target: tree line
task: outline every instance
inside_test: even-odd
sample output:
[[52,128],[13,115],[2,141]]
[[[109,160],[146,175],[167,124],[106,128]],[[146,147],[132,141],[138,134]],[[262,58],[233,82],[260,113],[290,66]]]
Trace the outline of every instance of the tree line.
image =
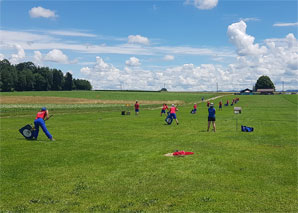
[[67,90],[91,90],[92,87],[89,81],[80,79],[74,79],[71,73],[67,72],[64,76],[62,71],[57,69],[51,69],[47,67],[37,67],[31,62],[26,62],[20,63],[16,65],[13,65],[6,59],[0,61],[0,92],[21,91],[47,91],[52,90],[56,91]]

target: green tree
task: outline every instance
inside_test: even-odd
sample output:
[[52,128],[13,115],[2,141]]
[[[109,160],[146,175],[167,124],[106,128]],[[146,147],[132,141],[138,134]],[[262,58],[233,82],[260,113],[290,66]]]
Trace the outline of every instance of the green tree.
[[77,90],[91,90],[92,88],[92,87],[89,81],[80,79],[75,79],[73,80],[74,84],[74,88]]
[[1,91],[6,92],[15,90],[14,89],[14,85],[15,70],[14,66],[12,66],[8,60],[4,59],[5,60],[0,61],[0,79]]
[[34,76],[31,70],[27,70],[28,69],[24,70],[24,71],[26,78],[26,83],[25,90],[28,91],[32,91],[34,90],[34,86],[35,82]]
[[22,63],[18,63],[20,64],[16,65],[16,69],[19,71],[21,71],[27,69],[28,69],[34,72],[37,68],[36,67],[33,62],[24,62]]
[[64,78],[64,90],[72,90],[73,86],[73,81],[72,74],[68,72],[67,72]]
[[39,73],[35,73],[34,76],[34,89],[38,91],[45,91],[45,90],[47,86],[47,82],[45,78],[40,74]]
[[18,91],[22,91],[26,90],[26,84],[27,86],[26,77],[26,73],[22,71],[23,72],[18,72],[17,84],[15,86],[15,90]]
[[275,89],[275,87],[273,83],[269,77],[267,76],[260,76],[255,85],[255,90],[260,89]]
[[62,90],[64,82],[64,77],[62,71],[55,69],[53,71],[53,85],[52,90]]
[[1,75],[1,91],[5,92],[9,92],[13,90],[13,86],[14,86],[13,82],[13,78],[9,69],[2,69],[1,67],[0,71],[1,73],[0,77]]

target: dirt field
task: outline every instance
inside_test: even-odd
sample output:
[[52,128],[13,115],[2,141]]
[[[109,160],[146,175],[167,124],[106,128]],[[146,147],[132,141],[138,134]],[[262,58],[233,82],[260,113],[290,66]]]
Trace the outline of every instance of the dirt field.
[[[134,104],[135,102],[136,101],[116,100],[98,100],[90,99],[76,98],[54,97],[31,96],[30,96],[4,96],[0,97],[0,103],[3,104],[29,104],[27,103],[34,104]],[[139,100],[140,105],[141,104],[163,104],[164,102],[165,101],[150,101],[146,100],[146,101]],[[166,102],[168,104],[182,104],[185,102],[176,100],[177,101]]]

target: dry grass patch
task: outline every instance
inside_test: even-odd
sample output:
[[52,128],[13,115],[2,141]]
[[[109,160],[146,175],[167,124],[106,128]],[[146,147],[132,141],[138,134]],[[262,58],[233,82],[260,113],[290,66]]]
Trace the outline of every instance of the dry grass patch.
[[[32,96],[2,96],[3,97],[0,97],[1,101],[0,103],[3,104],[134,104],[135,102],[136,101],[122,100],[102,100],[98,99],[98,100],[94,99],[74,98],[58,97],[54,97]],[[165,101],[167,102],[161,101],[157,101],[139,100],[140,105],[141,104],[161,104],[165,103],[170,104],[174,103],[175,104],[182,104],[185,102],[183,101],[176,100],[174,101]]]

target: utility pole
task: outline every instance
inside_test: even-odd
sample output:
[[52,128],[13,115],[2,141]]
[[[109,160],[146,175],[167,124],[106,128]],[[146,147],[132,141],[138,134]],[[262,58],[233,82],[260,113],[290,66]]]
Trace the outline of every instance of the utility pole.
[[284,81],[282,81],[282,91],[284,94]]
[[216,83],[216,90],[218,93],[218,83]]

